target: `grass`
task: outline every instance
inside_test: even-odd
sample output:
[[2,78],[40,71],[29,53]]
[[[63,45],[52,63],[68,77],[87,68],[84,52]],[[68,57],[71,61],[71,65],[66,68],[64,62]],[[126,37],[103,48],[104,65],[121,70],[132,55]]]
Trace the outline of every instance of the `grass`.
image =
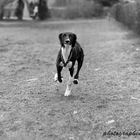
[[[83,140],[104,140],[108,139],[115,140],[139,140],[139,136],[110,136],[112,135],[103,136],[104,132],[112,131],[125,132],[139,131],[140,125],[140,98],[139,94],[140,88],[140,63],[139,38],[127,30],[122,28],[117,24],[111,21],[104,19],[98,19],[94,20],[59,21],[35,22],[37,23],[29,22],[0,22],[0,39],[1,43],[0,48],[0,124],[0,140]],[[79,41],[85,52],[85,58],[83,66],[80,73],[79,85],[73,87],[72,94],[68,97],[64,97],[68,73],[65,69],[63,72],[64,81],[62,84],[58,85],[52,80],[56,71],[55,64],[57,53],[60,47],[58,38],[58,34],[65,31],[75,32]]]

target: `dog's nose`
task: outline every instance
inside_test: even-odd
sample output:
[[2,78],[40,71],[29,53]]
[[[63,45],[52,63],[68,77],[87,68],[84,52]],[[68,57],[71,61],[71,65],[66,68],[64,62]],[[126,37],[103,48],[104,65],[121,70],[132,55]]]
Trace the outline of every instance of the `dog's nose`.
[[70,40],[66,40],[65,43],[68,43],[66,44],[70,43]]

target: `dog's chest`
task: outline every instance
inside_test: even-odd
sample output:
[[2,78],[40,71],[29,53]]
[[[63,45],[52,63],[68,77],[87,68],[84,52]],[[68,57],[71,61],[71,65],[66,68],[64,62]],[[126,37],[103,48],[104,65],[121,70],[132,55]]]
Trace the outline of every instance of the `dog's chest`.
[[66,45],[64,49],[64,47],[61,48],[62,56],[65,62],[66,63],[69,57],[71,50],[72,46],[71,48],[71,45]]

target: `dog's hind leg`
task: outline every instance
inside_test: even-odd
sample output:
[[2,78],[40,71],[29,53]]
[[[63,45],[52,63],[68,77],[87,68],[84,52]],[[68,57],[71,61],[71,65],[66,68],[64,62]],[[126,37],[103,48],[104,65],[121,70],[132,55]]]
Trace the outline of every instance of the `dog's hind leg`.
[[69,68],[70,73],[68,82],[67,83],[66,91],[65,92],[64,96],[69,96],[71,92],[72,84],[73,77],[74,69],[74,62],[71,68]]
[[69,81],[68,79],[66,90],[64,96],[69,96],[71,92],[72,84],[72,79],[73,79],[70,75],[69,77]]

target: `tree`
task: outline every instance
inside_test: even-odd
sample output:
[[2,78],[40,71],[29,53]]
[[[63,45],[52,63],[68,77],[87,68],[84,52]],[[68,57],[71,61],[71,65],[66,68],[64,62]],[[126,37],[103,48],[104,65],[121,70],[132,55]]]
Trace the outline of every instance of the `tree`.
[[49,17],[49,11],[46,0],[39,0],[38,11],[38,16],[40,20],[44,20]]

